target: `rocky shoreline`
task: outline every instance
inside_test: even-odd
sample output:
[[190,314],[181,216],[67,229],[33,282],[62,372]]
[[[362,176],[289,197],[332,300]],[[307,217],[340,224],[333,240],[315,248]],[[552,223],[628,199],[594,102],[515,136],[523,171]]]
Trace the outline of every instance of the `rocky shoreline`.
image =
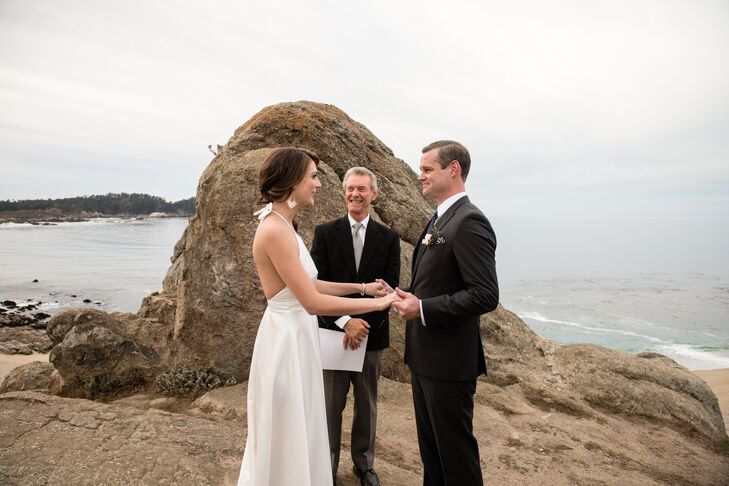
[[48,353],[53,345],[45,332],[46,327],[51,315],[36,309],[43,303],[39,301],[30,301],[20,304],[10,300],[0,301],[0,354],[13,354],[30,355],[34,352],[41,353]]
[[48,210],[32,210],[0,211],[0,224],[6,223],[25,224],[40,226],[51,226],[59,223],[80,222],[86,222],[95,219],[107,218],[130,219],[163,218],[173,218],[190,217],[190,214],[168,213],[163,213],[159,212],[144,214],[108,214],[93,212],[66,213],[62,211],[54,209]]

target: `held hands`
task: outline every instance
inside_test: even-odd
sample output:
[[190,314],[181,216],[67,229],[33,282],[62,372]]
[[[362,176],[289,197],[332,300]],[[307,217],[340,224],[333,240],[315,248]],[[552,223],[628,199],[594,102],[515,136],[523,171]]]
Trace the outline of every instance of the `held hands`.
[[382,279],[376,279],[374,284],[378,285],[382,289],[383,293],[382,292],[383,297],[378,298],[382,303],[382,310],[390,308],[394,302],[399,302],[401,298],[390,286],[387,282]]
[[366,336],[368,335],[370,326],[365,320],[357,318],[350,318],[345,324],[343,328],[345,332],[343,339],[343,343],[344,349],[350,348],[354,350],[358,348]]
[[397,288],[394,293],[400,298],[392,304],[392,307],[396,309],[401,318],[406,320],[415,318],[420,316],[420,303],[418,298],[413,294]]
[[374,282],[364,284],[364,294],[369,296],[378,297],[382,297],[386,295],[392,291],[386,291],[387,283],[381,280],[382,279],[378,279]]
[[383,287],[387,295],[388,294],[392,293],[395,291],[385,280],[381,279],[376,279],[375,282]]

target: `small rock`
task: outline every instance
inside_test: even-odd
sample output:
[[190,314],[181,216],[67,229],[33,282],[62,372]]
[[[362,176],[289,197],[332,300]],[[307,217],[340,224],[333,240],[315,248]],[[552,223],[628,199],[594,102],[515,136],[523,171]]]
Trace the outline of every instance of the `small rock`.
[[83,299],[83,303],[90,303],[93,302],[89,299]]
[[48,389],[50,382],[50,378],[54,368],[50,363],[46,362],[35,361],[14,368],[5,378],[0,386],[0,394],[13,391],[37,390],[41,389],[43,390]]
[[14,354],[31,355],[33,352],[31,348],[27,345],[16,341],[7,341],[0,344],[0,353],[8,354],[12,355]]
[[37,280],[39,279],[35,279],[31,282],[36,283],[40,282]]

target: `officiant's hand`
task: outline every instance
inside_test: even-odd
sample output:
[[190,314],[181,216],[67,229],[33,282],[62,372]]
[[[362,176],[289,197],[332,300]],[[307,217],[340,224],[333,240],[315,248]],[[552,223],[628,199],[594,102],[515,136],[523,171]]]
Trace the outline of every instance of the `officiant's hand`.
[[343,328],[345,332],[345,336],[343,343],[345,350],[349,347],[352,349],[357,349],[366,336],[368,335],[370,326],[365,320],[358,318],[350,318],[345,324]]
[[395,291],[401,300],[392,304],[392,307],[396,309],[401,318],[406,320],[415,318],[420,316],[420,303],[418,298],[413,294],[397,288]]

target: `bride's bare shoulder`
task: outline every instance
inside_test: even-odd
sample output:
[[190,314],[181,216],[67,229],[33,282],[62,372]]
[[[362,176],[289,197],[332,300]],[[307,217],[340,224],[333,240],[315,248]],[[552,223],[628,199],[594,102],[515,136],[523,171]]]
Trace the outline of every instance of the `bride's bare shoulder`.
[[254,244],[267,244],[275,242],[280,244],[283,240],[285,238],[291,239],[292,231],[290,227],[284,221],[279,218],[272,218],[269,216],[259,223],[254,238]]

